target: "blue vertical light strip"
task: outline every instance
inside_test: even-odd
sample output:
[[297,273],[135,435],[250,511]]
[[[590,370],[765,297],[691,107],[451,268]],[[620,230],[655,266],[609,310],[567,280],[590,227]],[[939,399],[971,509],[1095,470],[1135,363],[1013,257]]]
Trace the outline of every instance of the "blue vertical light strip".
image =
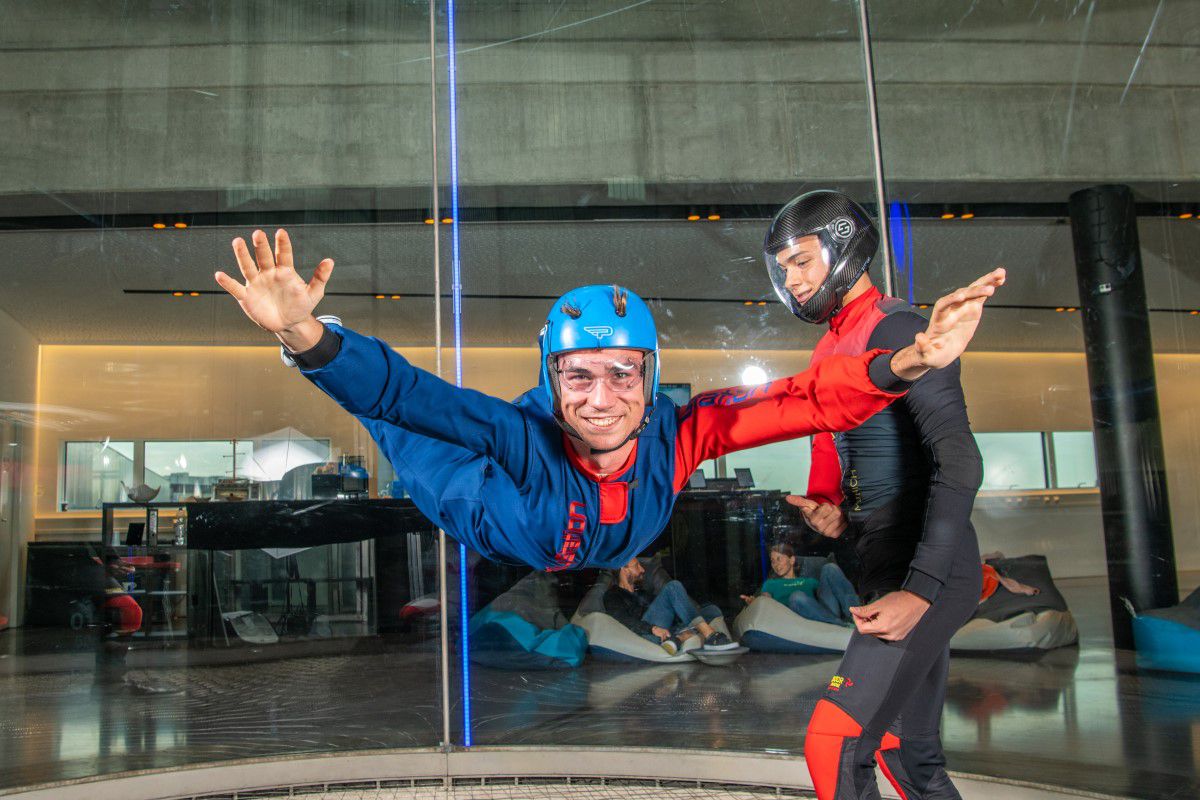
[[768,567],[769,559],[765,537],[766,526],[765,525],[765,514],[764,509],[760,506],[757,512],[757,522],[760,554],[761,570],[763,583],[768,579]]
[[[455,353],[455,380],[457,386],[462,386],[462,287],[461,274],[457,112],[457,70],[455,25],[456,17],[455,0],[447,0],[448,42],[448,91],[450,144],[449,155],[450,163],[452,280],[451,284]],[[471,686],[469,662],[469,630],[467,570],[467,547],[459,543],[460,621],[461,660],[463,707],[463,742],[465,747],[472,746],[471,715]]]
[[915,282],[911,241],[911,216],[908,204],[900,201],[892,201],[889,205],[889,216],[888,223],[895,267],[906,284],[907,301],[911,304],[915,303]]

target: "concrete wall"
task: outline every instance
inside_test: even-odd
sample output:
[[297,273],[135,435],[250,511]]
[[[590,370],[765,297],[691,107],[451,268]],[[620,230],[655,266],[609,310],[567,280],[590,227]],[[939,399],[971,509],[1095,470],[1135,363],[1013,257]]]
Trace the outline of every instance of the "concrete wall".
[[[159,5],[87,6],[56,0],[8,16],[0,56],[0,124],[6,132],[0,193],[425,185],[429,177],[430,125],[428,22],[423,9],[395,4],[200,3],[168,13]],[[646,183],[742,185],[761,181],[862,182],[872,175],[864,73],[853,3],[775,1],[752,5],[694,2],[685,10],[650,3],[605,16],[592,4],[467,3],[459,7],[459,144],[464,185],[541,186],[600,183],[627,176]],[[1029,3],[1008,4],[998,12],[924,3],[919,14],[882,2],[875,16],[880,112],[888,176],[895,181],[1003,182],[1196,180],[1200,157],[1187,143],[1200,121],[1200,93],[1195,86],[1196,48],[1186,41],[1187,13],[1169,3],[1144,54],[1138,56],[1156,4],[1134,2],[1053,20]],[[445,89],[444,63],[439,56],[436,75]],[[439,97],[444,125],[447,99]]]

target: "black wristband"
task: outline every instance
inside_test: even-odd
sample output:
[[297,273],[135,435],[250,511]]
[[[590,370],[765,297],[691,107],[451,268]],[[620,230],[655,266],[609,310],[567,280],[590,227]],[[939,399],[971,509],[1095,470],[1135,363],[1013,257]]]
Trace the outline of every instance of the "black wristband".
[[895,352],[881,354],[873,359],[868,366],[868,374],[873,384],[878,388],[888,393],[901,394],[906,392],[912,387],[913,383],[899,378],[892,369],[891,365]]
[[318,343],[311,348],[300,353],[290,353],[290,357],[301,370],[308,371],[319,369],[327,365],[339,354],[342,342],[342,337],[323,324],[323,333]]
[[908,575],[903,586],[905,590],[917,595],[931,603],[936,600],[943,584],[940,580],[915,568],[910,568]]

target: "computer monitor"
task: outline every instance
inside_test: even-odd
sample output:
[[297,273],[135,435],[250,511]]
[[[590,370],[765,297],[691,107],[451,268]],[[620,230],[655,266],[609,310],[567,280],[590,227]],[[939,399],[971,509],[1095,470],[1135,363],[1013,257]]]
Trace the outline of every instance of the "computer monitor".
[[703,489],[707,488],[707,480],[703,472],[697,469],[690,477],[688,483],[688,488],[693,489]]
[[128,525],[125,544],[128,546],[140,546],[143,541],[146,524],[145,522],[130,522]]
[[750,468],[735,468],[734,472],[738,487],[744,489],[750,489],[754,487],[754,482]]

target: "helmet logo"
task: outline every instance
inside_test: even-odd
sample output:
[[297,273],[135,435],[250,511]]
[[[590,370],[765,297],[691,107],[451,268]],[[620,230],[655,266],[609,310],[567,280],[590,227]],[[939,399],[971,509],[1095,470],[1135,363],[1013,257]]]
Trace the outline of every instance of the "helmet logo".
[[584,331],[598,339],[602,339],[612,335],[614,333],[614,329],[610,326],[604,325],[606,326],[588,326],[584,327]]
[[854,226],[852,221],[846,217],[841,217],[834,219],[830,226],[833,234],[835,238],[843,240],[849,239],[854,232]]

